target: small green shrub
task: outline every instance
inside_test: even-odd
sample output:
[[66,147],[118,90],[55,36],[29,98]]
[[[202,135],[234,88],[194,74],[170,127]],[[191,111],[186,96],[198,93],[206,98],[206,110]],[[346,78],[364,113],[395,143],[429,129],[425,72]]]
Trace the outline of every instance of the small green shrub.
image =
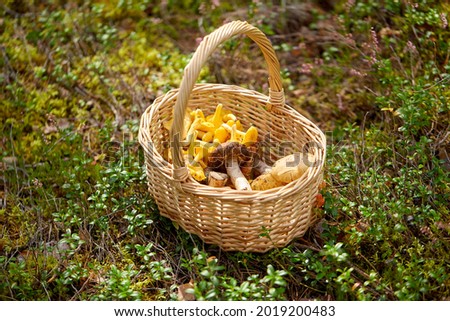
[[191,261],[183,266],[191,270],[195,268],[195,273],[199,279],[194,281],[194,286],[192,290],[198,300],[280,300],[285,299],[284,294],[287,283],[284,277],[287,273],[282,270],[275,270],[272,265],[267,265],[266,276],[252,275],[248,276],[246,280],[239,284],[235,278],[223,275],[225,267],[218,264],[217,258],[213,257],[207,257],[207,253],[194,249],[194,255]]
[[[450,281],[448,276],[450,179],[448,174],[449,82],[449,5],[440,1],[341,1],[332,10],[312,1],[286,12],[289,2],[185,1],[72,1],[62,7],[52,3],[6,1],[0,9],[0,105],[0,299],[9,300],[178,300],[177,291],[181,284],[193,283],[192,293],[200,300],[275,300],[296,299],[347,300],[441,300],[450,297]],[[184,68],[192,56],[197,40],[235,16],[244,17],[269,35],[281,63],[281,73],[288,103],[308,116],[328,134],[323,207],[313,209],[318,219],[303,237],[282,248],[264,254],[224,252],[183,231],[168,219],[160,216],[147,188],[143,153],[137,141],[140,115],[157,96],[179,86]],[[198,81],[236,84],[268,92],[263,59],[252,42],[236,37],[221,46],[202,71]]]

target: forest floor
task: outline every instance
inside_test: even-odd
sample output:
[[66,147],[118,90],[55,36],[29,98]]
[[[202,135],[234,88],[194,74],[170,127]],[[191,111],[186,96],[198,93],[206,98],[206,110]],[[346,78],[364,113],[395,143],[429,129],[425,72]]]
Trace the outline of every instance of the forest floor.
[[[46,1],[8,0],[0,5],[0,300],[184,300],[191,292],[199,300],[450,300],[450,159],[450,89],[449,4],[441,1],[281,1],[201,1],[195,0],[147,1]],[[183,70],[202,38],[226,22],[238,19],[245,20],[262,30],[272,42],[279,59],[287,103],[317,124],[327,137],[327,158],[324,172],[326,186],[321,192],[324,202],[315,209],[318,219],[305,235],[286,246],[263,254],[226,252],[186,232],[161,215],[147,190],[143,152],[137,140],[140,117],[155,98],[180,85]],[[238,85],[267,94],[267,70],[262,56],[251,42],[239,36],[221,46],[204,67],[198,81]]]

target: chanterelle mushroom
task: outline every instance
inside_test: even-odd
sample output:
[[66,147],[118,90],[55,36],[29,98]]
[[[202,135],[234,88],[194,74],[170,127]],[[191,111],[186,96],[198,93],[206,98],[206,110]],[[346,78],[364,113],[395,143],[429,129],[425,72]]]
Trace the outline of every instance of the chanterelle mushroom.
[[247,179],[251,173],[253,162],[253,154],[243,145],[237,142],[230,142],[219,145],[208,157],[207,167],[220,172],[226,172],[230,178],[236,190],[252,190]]

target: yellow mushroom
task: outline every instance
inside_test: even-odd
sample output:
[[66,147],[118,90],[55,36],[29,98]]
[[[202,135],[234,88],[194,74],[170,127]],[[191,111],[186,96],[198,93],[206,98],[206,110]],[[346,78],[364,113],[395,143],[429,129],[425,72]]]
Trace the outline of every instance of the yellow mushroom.
[[187,136],[188,131],[192,123],[192,121],[190,117],[189,113],[186,113],[184,119],[184,125],[182,139],[184,140]]
[[197,138],[202,139],[203,137],[207,132],[202,131],[198,131],[198,133]]
[[186,162],[190,164],[192,161],[194,157],[196,141],[197,135],[198,137],[198,133],[195,129],[192,133],[193,134],[188,135],[187,138],[189,143],[188,148],[186,151],[183,151],[183,154],[185,161]]
[[235,125],[232,126],[231,136],[229,141],[232,142],[237,142],[242,143],[242,141],[244,137],[245,133],[237,130]]
[[231,136],[229,141],[234,142],[240,142],[240,143],[248,145],[253,144],[257,142],[258,134],[256,127],[252,126],[245,132],[241,131],[237,129],[237,125],[235,123],[232,127],[227,124],[222,124],[222,127],[226,129],[230,134],[230,136]]
[[202,141],[207,142],[212,142],[214,138],[214,134],[212,132],[208,132],[206,133],[201,137]]
[[213,123],[204,121],[199,123],[195,126],[196,131],[197,130],[198,130],[206,132],[214,132],[215,128]]
[[237,119],[237,118],[234,114],[230,113],[226,114],[222,117],[223,122],[228,122],[226,121],[233,120],[235,123]]
[[243,137],[242,144],[247,145],[255,144],[257,141],[258,135],[258,131],[256,127],[252,126],[245,132],[245,133]]
[[214,139],[216,139],[220,142],[218,143],[224,143],[228,138],[230,136],[228,132],[225,128],[221,126],[222,127],[217,128],[214,133]]
[[199,146],[195,148],[194,164],[200,164],[202,168],[205,168],[206,166],[204,162],[203,163],[204,156],[205,158],[204,148],[203,146]]
[[189,154],[184,158],[191,161],[188,162],[193,166],[200,165],[204,168],[206,167],[204,160],[208,158],[208,155],[214,151],[220,144],[218,141],[212,142],[208,142],[197,140],[193,140],[190,144],[188,150],[184,153]]
[[191,112],[190,111],[190,116],[194,118],[194,120],[199,118],[203,120],[201,121],[205,121],[205,117],[203,111],[201,109],[197,109],[195,110]]
[[206,178],[204,171],[202,167],[198,165],[197,166],[193,165],[187,164],[187,168],[188,168],[190,174],[196,181],[201,182],[207,179]]
[[212,143],[209,143],[208,148],[208,155],[215,151],[218,147],[219,146],[221,145],[220,141],[218,139],[214,139]]
[[223,105],[219,103],[216,108],[215,112],[212,117],[211,122],[214,126],[215,130],[216,129],[222,124],[222,113]]
[[[195,130],[196,132],[196,128],[200,123],[201,125],[202,119],[200,118],[195,118],[186,134],[186,138],[190,138],[194,132]],[[197,138],[197,135],[196,136]]]
[[209,132],[199,131],[197,137],[203,141],[206,142],[212,142],[214,137],[214,134],[211,132]]
[[193,131],[195,132],[189,137],[189,145],[187,150],[183,152],[184,159],[187,167],[191,176],[196,180],[200,182],[204,181],[206,178],[204,171],[206,165],[203,160],[206,155],[204,154],[203,147],[200,141],[196,140],[197,135],[197,131]]
[[237,130],[243,131],[243,127],[240,121],[241,120],[238,120],[235,122]]
[[245,133],[237,130],[236,127],[236,125],[230,126],[227,124],[222,124],[222,127],[225,128],[230,135],[230,139],[228,140],[231,142],[242,142],[242,140],[244,136]]
[[235,121],[230,119],[231,120],[229,120],[224,124],[226,124],[231,127],[234,125],[235,125]]

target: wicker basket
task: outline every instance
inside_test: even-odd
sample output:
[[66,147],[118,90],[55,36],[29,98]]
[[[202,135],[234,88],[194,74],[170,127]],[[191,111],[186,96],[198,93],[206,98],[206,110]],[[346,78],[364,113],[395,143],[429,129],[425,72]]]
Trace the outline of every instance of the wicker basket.
[[[262,32],[246,22],[234,21],[223,26],[204,38],[184,71],[184,75],[180,88],[169,92],[157,98],[141,117],[139,141],[144,150],[149,189],[158,206],[161,215],[168,217],[188,232],[196,234],[207,243],[216,244],[226,251],[263,252],[273,248],[287,245],[293,238],[302,236],[314,220],[312,211],[322,178],[322,173],[325,156],[325,136],[314,124],[284,102],[284,94],[281,83],[279,63],[270,42]],[[181,143],[178,138],[183,129],[183,118],[187,108],[195,109],[200,108],[207,114],[213,113],[218,102],[233,112],[246,128],[252,124],[257,127],[260,135],[270,134],[270,140],[266,141],[268,153],[263,158],[269,165],[275,160],[292,153],[304,151],[306,146],[311,147],[309,151],[315,153],[317,160],[314,166],[310,166],[305,174],[297,180],[281,187],[264,191],[238,191],[231,189],[211,187],[198,183],[190,176],[183,159]],[[234,36],[244,34],[253,40],[260,48],[268,65],[269,77],[269,96],[236,86],[219,84],[194,84],[203,65],[218,45]],[[172,164],[163,157],[169,145],[172,149]],[[173,124],[170,132],[164,128],[163,123],[173,117]]]

